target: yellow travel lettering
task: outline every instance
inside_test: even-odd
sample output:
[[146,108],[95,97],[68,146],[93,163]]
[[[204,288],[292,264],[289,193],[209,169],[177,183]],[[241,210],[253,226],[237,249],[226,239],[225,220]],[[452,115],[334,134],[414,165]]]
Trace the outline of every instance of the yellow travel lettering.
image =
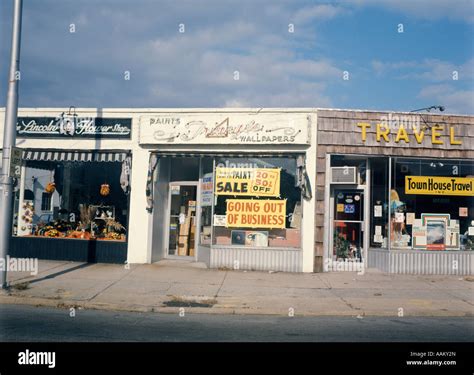
[[424,138],[425,134],[423,128],[418,134],[418,131],[416,127],[413,127],[413,132],[416,140],[418,144],[421,144]]
[[[388,134],[390,133],[390,129],[386,126],[382,124],[376,124],[376,139],[379,143],[382,136],[386,142],[389,142],[389,139]],[[381,130],[382,126],[385,130],[383,131]]]
[[438,131],[443,131],[444,129],[444,127],[440,126],[434,126],[431,128],[432,136],[432,144],[443,144],[443,141],[440,139],[439,138],[441,135],[442,134],[436,131],[440,130]]
[[460,145],[463,143],[459,140],[455,140],[455,136],[454,129],[451,125],[450,130],[450,144],[453,145]]
[[395,141],[397,143],[402,139],[407,143],[409,143],[409,139],[408,134],[403,125],[400,125],[400,127],[397,134]]
[[357,126],[360,127],[361,127],[362,135],[362,141],[365,142],[366,140],[366,129],[369,128],[370,128],[371,124],[369,123],[358,123]]

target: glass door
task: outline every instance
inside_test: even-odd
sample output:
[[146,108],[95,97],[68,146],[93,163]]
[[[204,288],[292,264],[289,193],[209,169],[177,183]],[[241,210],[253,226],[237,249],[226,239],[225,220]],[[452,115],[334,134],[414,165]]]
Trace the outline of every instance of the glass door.
[[363,190],[355,189],[336,189],[334,191],[333,224],[333,252],[332,254],[333,260],[342,261],[363,262],[364,244],[364,194]]
[[169,209],[169,230],[168,249],[167,256],[187,256],[194,257],[196,248],[196,212],[197,184],[193,183],[176,183],[170,183],[169,190],[169,200],[170,204]]

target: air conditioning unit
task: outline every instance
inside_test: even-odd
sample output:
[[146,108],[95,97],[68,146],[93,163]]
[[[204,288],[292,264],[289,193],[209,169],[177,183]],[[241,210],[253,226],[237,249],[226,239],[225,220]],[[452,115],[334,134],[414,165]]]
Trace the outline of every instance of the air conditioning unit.
[[331,167],[331,175],[330,182],[333,184],[357,184],[357,167],[352,167],[345,166],[341,167]]

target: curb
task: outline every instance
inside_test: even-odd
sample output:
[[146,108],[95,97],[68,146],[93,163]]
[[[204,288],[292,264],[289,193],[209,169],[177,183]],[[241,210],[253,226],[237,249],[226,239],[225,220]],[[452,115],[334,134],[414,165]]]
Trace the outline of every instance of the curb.
[[[23,297],[8,295],[0,295],[0,303],[5,304],[28,305],[38,307],[48,307],[61,309],[76,308],[80,309],[124,312],[151,313],[178,314],[181,312],[193,314],[212,314],[235,315],[263,315],[272,316],[289,317],[287,312],[278,313],[273,310],[255,308],[225,307],[221,307],[217,304],[211,307],[185,307],[183,311],[178,307],[153,306],[113,304],[105,303],[33,297]],[[295,312],[294,317],[326,317],[330,316],[353,317],[361,319],[371,317],[383,317],[402,318],[391,312],[376,310],[359,310],[350,312],[342,311],[308,312]],[[474,313],[460,312],[450,312],[435,310],[419,311],[413,314],[405,313],[403,317],[473,317]]]

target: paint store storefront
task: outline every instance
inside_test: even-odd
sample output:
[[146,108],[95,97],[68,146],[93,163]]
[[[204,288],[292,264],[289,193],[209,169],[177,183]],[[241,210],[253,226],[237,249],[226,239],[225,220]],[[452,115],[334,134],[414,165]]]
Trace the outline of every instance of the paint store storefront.
[[326,270],[350,268],[353,264],[359,263],[393,273],[438,274],[472,274],[474,266],[474,122],[471,116],[449,116],[406,113],[386,113],[354,111],[319,110],[318,114],[317,191],[317,224],[324,225],[328,230],[322,233],[316,229],[317,255],[321,255],[321,264]]
[[150,262],[162,259],[187,259],[202,262],[213,268],[221,268],[288,271],[293,272],[313,272],[314,201],[311,191],[310,175],[312,146],[310,129],[313,119],[310,111],[289,110],[245,111],[203,111],[196,112],[160,112],[140,117],[140,146],[149,153],[147,191],[147,208],[150,231]]

